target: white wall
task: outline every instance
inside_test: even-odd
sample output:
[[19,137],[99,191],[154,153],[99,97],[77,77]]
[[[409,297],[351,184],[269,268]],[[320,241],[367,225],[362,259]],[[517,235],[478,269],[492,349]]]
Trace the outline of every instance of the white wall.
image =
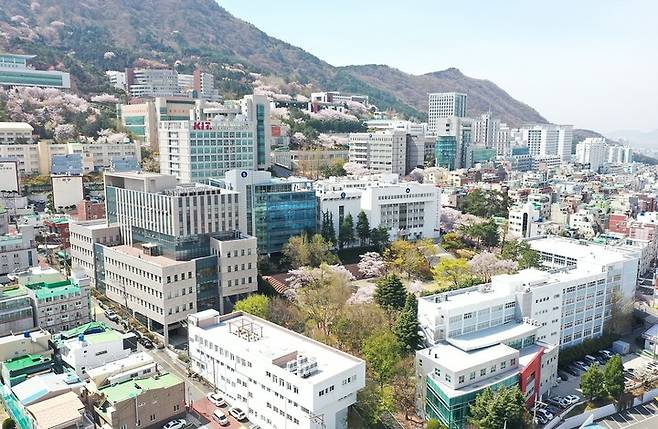
[[75,205],[84,199],[83,184],[83,180],[82,176],[52,176],[53,197],[54,205],[56,211],[59,207],[65,207]]

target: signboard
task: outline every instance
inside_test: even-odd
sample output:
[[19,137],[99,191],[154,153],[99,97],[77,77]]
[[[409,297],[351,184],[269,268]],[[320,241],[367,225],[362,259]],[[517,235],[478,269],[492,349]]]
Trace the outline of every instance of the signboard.
[[195,130],[211,130],[213,129],[212,124],[210,121],[194,121],[193,124],[192,129]]

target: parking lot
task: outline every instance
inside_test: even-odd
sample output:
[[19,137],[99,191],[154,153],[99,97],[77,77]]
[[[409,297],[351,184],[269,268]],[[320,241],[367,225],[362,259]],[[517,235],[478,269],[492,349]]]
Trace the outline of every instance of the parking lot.
[[601,428],[616,429],[653,429],[658,428],[658,405],[655,400],[647,403],[608,417],[596,422]]
[[[233,429],[248,428],[251,424],[244,422],[240,422],[228,413],[229,408],[228,406],[218,407],[209,402],[207,398],[204,398],[193,402],[193,414],[203,425],[203,427],[213,429]],[[225,412],[229,421],[229,426],[220,426],[212,417],[213,412],[218,408]]]

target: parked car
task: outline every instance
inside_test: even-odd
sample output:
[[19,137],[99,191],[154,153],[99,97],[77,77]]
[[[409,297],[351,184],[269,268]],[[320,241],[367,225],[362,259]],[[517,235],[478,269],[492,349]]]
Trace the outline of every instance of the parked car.
[[606,356],[609,359],[615,356],[615,353],[612,352],[606,349],[599,351],[599,354]]
[[575,366],[575,367],[582,371],[587,371],[590,365],[582,361],[577,361],[572,364]]
[[[538,419],[541,423],[541,420],[545,420],[544,424],[550,421],[554,418],[554,415],[548,411],[541,408],[537,408],[535,412]],[[542,419],[539,418],[542,417]]]
[[154,345],[152,341],[145,337],[141,337],[143,338],[138,339],[138,341],[144,348],[149,349],[153,349],[154,347]]
[[558,396],[551,398],[545,400],[546,403],[559,407],[562,406],[560,402],[562,398]]
[[578,403],[580,401],[580,397],[576,395],[572,394],[571,395],[567,395],[562,398],[564,400],[568,401],[570,406],[571,405]]
[[575,365],[570,365],[566,367],[565,368],[564,370],[569,374],[576,377],[580,375],[581,371],[579,368],[575,367]]
[[562,381],[568,381],[569,379],[569,377],[566,371],[562,370],[560,370],[559,369],[558,374]]
[[105,316],[111,321],[116,322],[120,319],[118,314],[116,314],[113,310],[109,309],[108,309],[104,311]]
[[235,418],[240,421],[247,419],[245,414],[240,408],[234,407],[229,410],[229,413]]
[[224,411],[218,409],[213,412],[213,419],[221,426],[229,426],[230,422]]
[[588,364],[593,365],[591,364],[596,364],[596,365],[600,364],[600,361],[596,358],[595,357],[590,355],[586,355],[584,358],[584,361]]
[[211,393],[207,394],[207,399],[214,405],[218,407],[222,407],[226,405],[226,403],[224,399],[217,393]]
[[176,419],[170,421],[163,426],[163,429],[182,429],[186,427],[188,422],[184,419]]

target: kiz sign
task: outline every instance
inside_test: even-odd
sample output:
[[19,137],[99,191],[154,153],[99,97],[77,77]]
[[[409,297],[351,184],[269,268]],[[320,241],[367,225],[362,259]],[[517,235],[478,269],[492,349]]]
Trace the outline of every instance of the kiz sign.
[[212,123],[209,121],[194,121],[192,129],[195,130],[212,130]]

